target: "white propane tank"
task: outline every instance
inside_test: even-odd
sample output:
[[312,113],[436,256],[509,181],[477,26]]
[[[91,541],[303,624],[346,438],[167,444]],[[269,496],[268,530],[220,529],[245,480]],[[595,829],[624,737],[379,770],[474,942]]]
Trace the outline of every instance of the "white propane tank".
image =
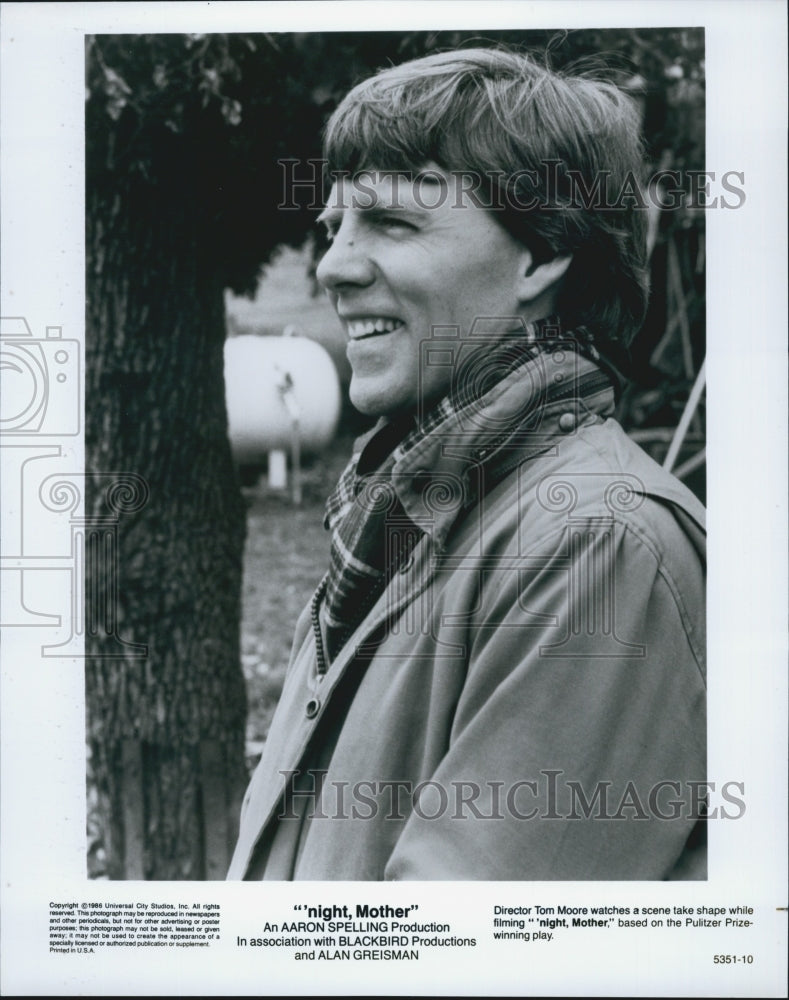
[[230,441],[235,460],[240,465],[250,465],[263,462],[267,453],[275,449],[291,449],[294,421],[297,417],[301,449],[315,453],[328,444],[336,432],[341,410],[341,388],[335,365],[327,351],[317,342],[298,336],[241,335],[226,339],[224,351],[224,369]]

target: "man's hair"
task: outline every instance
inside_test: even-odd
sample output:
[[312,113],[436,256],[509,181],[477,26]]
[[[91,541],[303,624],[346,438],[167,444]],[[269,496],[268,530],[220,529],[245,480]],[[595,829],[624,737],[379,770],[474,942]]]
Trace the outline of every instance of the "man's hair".
[[449,173],[478,175],[490,201],[483,201],[509,231],[530,249],[538,263],[571,252],[574,258],[558,294],[557,311],[566,327],[586,326],[603,352],[627,345],[642,323],[648,295],[645,242],[646,216],[638,187],[634,196],[620,197],[622,190],[633,192],[642,168],[639,115],[634,102],[612,83],[550,70],[527,55],[504,49],[475,48],[435,54],[383,70],[352,89],[331,116],[326,129],[325,156],[331,176],[369,169],[420,172],[431,161]]

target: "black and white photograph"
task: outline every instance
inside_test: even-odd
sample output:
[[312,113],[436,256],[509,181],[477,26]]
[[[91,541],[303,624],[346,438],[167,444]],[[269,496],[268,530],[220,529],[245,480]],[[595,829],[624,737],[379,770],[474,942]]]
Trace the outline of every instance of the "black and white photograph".
[[[88,39],[86,277],[86,462],[92,517],[106,516],[107,493],[125,486],[102,469],[133,469],[134,510],[118,516],[112,604],[100,548],[85,570],[97,633],[85,637],[92,866],[110,878],[214,878],[223,875],[222,841],[232,839],[245,763],[245,724],[263,749],[246,801],[229,877],[320,880],[451,879],[548,880],[706,878],[705,807],[704,217],[695,187],[704,162],[703,30],[624,30],[483,36],[467,33],[95,36]],[[223,314],[224,288],[249,286],[263,267],[262,292]],[[609,62],[627,71],[620,86],[601,78]],[[725,197],[744,198],[735,176]],[[656,173],[642,181],[645,151]]]
[[4,991],[94,993],[533,995],[786,995],[786,579],[785,178],[785,12],[768,0],[746,4],[490,4],[488,20],[468,5],[340,4],[3,4],[2,506]]

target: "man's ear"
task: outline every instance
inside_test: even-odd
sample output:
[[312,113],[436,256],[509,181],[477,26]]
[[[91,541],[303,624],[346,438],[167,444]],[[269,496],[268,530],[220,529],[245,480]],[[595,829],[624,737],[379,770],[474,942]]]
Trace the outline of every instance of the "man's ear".
[[559,284],[572,262],[572,255],[557,256],[543,263],[536,264],[531,254],[527,250],[524,256],[524,264],[519,281],[519,299],[524,304],[531,302],[548,293],[555,293],[558,289]]

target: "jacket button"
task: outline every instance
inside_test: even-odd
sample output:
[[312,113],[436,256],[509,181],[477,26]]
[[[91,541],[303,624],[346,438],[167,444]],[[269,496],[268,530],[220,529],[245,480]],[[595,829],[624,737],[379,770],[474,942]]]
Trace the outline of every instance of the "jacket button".
[[426,469],[418,469],[413,475],[412,483],[413,487],[417,491],[422,491],[431,485],[433,478],[431,472]]
[[567,412],[560,415],[558,422],[559,429],[564,433],[568,433],[574,430],[576,426],[576,418],[574,413]]
[[320,707],[320,701],[315,698],[311,698],[307,703],[305,711],[307,718],[312,719],[317,715]]

